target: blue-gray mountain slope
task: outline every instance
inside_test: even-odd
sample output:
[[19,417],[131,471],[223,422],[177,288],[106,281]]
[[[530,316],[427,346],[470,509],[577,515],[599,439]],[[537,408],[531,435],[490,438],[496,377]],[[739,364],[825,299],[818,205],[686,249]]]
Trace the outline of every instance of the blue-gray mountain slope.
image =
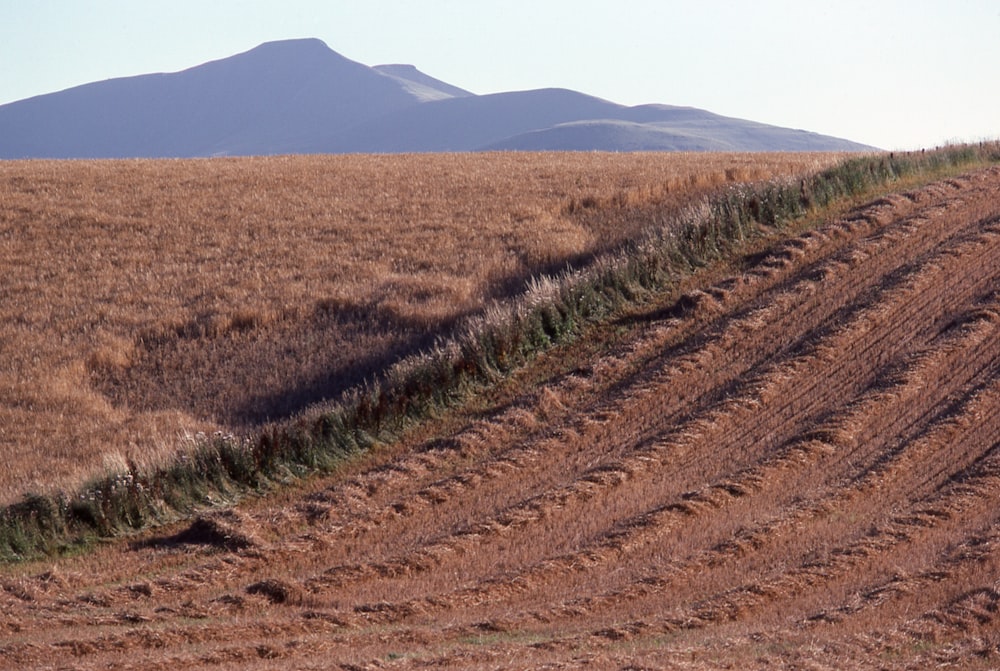
[[415,66],[406,64],[388,64],[375,66],[374,70],[391,77],[402,83],[412,93],[418,96],[424,101],[438,100],[453,97],[467,97],[475,94],[432,77],[418,70]]
[[628,107],[566,89],[545,89],[478,96],[404,65],[366,66],[337,54],[318,39],[266,43],[247,52],[175,73],[146,75],[97,82],[0,106],[0,158],[182,157],[306,153],[469,151],[492,149],[637,151],[641,150],[844,151],[872,149],[846,140],[722,117],[701,110],[658,105]]

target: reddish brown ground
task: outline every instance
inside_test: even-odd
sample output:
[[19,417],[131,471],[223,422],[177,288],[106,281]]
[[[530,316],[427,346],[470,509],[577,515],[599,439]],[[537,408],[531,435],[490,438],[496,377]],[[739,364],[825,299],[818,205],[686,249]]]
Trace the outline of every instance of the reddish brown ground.
[[0,581],[0,668],[287,669],[443,669],[996,668],[1000,661],[1000,169],[994,168],[879,200],[747,261],[741,274],[687,295],[684,310],[661,307],[619,322],[617,347],[463,423],[449,435],[372,456],[336,477],[129,544],[113,543],[89,557],[4,569]]

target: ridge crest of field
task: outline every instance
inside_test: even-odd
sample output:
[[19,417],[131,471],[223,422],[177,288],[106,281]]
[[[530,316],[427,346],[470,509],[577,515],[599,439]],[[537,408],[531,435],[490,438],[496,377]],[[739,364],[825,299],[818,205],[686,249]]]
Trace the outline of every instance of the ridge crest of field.
[[9,502],[26,492],[70,488],[96,473],[169,460],[191,435],[240,432],[269,420],[280,420],[370,378],[394,361],[431,343],[461,317],[522,290],[527,277],[581,263],[637,234],[653,212],[673,212],[723,184],[814,171],[839,159],[836,155],[723,155],[501,154],[497,155],[290,157],[188,161],[4,162],[0,167],[0,255],[6,271],[0,340],[6,367],[0,374],[0,499]]
[[555,350],[537,359],[537,380],[491,406],[471,408],[440,420],[450,430],[372,454],[343,473],[243,506],[50,566],[6,570],[0,577],[0,611],[11,634],[0,653],[20,668],[42,667],[59,653],[81,668],[105,668],[141,657],[145,663],[199,668],[255,664],[309,667],[335,660],[349,668],[466,668],[584,666],[596,668],[991,668],[1000,638],[1000,543],[996,532],[1000,482],[1000,168],[993,167],[878,200],[730,265],[735,274],[657,304],[639,306],[606,328],[617,334],[611,350],[566,367],[544,359],[571,355]]

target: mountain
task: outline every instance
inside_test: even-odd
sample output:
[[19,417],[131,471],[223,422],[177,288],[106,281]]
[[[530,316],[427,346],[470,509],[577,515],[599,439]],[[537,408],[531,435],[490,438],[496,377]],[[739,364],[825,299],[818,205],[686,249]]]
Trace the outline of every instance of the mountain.
[[315,146],[321,152],[432,152],[477,150],[515,135],[570,121],[603,117],[625,108],[585,94],[562,89],[536,90],[447,99],[425,103],[417,107],[396,111],[319,140]]
[[[558,124],[551,127],[519,134],[483,147],[482,150],[556,151],[749,151],[780,151],[785,152],[808,151],[843,151],[846,141],[801,130],[795,130],[720,116],[705,112],[702,118],[694,122],[665,121],[644,123],[612,119],[585,120]],[[856,145],[855,149],[873,149]]]
[[698,109],[657,105],[628,107],[573,91],[555,88],[478,96],[430,76],[411,65],[392,64],[369,67],[338,54],[318,39],[304,39],[265,43],[250,51],[174,73],[142,75],[93,83],[0,106],[0,158],[180,157],[300,153],[468,151],[495,149],[552,150],[558,149],[623,151],[646,150],[867,150],[872,148],[831,137],[722,117]]
[[89,84],[0,107],[0,157],[177,157],[222,154],[271,154],[334,128],[348,127],[375,114],[384,114],[422,101],[394,79],[335,53],[319,40],[308,39],[263,44],[251,51],[176,73],[145,75]]
[[391,77],[403,84],[410,92],[426,101],[442,99],[452,97],[467,97],[475,94],[432,77],[420,71],[414,65],[401,64],[375,65],[374,70]]

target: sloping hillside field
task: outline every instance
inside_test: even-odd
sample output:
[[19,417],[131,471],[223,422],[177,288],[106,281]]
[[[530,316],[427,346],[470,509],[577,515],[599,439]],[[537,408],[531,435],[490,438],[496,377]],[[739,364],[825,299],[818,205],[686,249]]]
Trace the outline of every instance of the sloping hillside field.
[[995,668],[1000,662],[1000,168],[992,167],[883,197],[741,260],[737,271],[596,328],[591,340],[541,356],[491,405],[447,413],[396,446],[346,465],[342,473],[293,490],[73,559],[6,569],[0,582],[0,664],[3,668],[244,668],[444,669]]
[[335,396],[405,354],[426,346],[453,321],[520,290],[528,276],[582,261],[634,235],[647,224],[643,210],[675,211],[725,184],[814,171],[838,160],[834,154],[496,154],[284,157],[169,161],[0,161],[0,386],[0,504],[57,486],[72,488],[108,467],[153,464],[176,453],[185,435],[237,432],[294,414],[312,403]]

